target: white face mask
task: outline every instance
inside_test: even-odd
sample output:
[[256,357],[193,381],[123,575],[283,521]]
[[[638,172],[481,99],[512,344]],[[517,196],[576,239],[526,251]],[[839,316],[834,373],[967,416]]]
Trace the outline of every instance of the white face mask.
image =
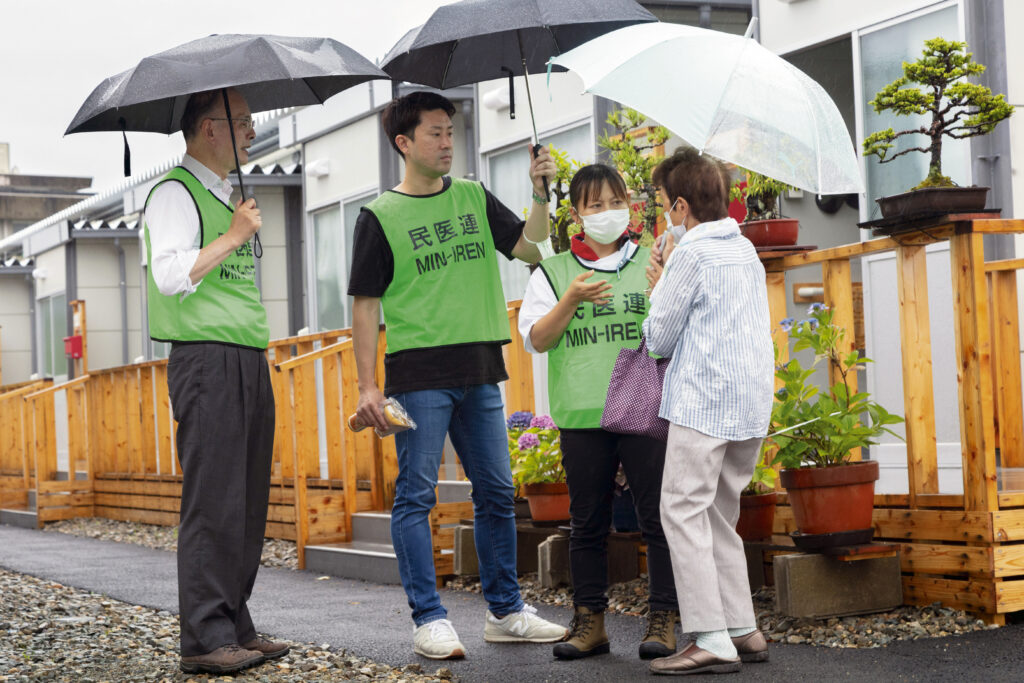
[[601,245],[610,244],[620,237],[629,224],[629,209],[620,209],[618,210],[607,210],[599,213],[588,215],[582,217],[585,234]]
[[678,241],[686,231],[685,224],[685,217],[683,223],[677,225],[673,223],[671,216],[671,212],[675,206],[675,202],[664,213],[666,224],[668,229],[672,234],[675,240]]

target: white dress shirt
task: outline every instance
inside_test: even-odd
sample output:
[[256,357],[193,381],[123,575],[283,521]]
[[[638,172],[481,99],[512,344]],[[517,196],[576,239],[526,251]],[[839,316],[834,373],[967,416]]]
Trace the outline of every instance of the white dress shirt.
[[651,295],[651,308],[643,327],[650,352],[672,358],[664,380],[660,417],[716,438],[738,441],[765,436],[770,419],[774,385],[774,358],[764,269],[751,243],[741,235],[734,219],[729,218],[697,225],[687,231],[671,254],[660,279]]
[[[552,310],[558,302],[558,296],[553,290],[546,275],[538,267],[530,277],[519,313],[518,329],[524,340],[524,346],[527,352],[537,354],[541,353],[531,343],[530,332],[535,324]],[[599,271],[614,271],[626,260],[633,260],[638,247],[628,239],[618,251],[595,261],[579,258],[584,267],[598,271],[587,282],[592,282],[607,279],[609,274]]]
[[[193,283],[189,275],[198,257],[200,249],[200,219],[195,202],[186,188],[179,182],[164,182],[153,191],[146,206],[143,219],[148,229],[152,255],[149,267],[159,291],[166,296],[181,294],[183,298],[194,292],[200,283]],[[193,174],[200,183],[226,205],[230,206],[231,183],[186,153],[180,165]]]

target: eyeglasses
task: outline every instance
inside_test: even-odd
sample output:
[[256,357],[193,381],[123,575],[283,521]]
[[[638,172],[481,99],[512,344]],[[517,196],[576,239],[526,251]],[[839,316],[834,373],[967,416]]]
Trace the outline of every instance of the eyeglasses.
[[229,120],[234,122],[239,125],[243,133],[247,133],[254,129],[254,122],[252,117],[242,118],[233,118],[229,119],[226,117],[206,117],[212,120]]

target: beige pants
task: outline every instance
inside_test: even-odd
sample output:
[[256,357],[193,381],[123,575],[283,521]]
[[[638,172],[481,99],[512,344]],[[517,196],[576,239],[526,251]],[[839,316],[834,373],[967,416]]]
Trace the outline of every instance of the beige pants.
[[756,626],[752,603],[743,544],[735,529],[739,513],[739,496],[752,477],[762,439],[730,441],[708,436],[692,429],[671,424],[668,438],[661,498],[661,521],[670,548],[683,632],[700,632]]

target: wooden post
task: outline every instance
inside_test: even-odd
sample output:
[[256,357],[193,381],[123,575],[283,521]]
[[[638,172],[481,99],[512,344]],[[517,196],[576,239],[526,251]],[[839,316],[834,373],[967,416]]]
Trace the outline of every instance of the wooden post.
[[955,332],[959,402],[965,500],[965,509],[969,511],[990,511],[998,509],[994,433],[994,422],[989,311],[984,263],[983,234],[966,232],[950,237],[950,247],[955,320]]
[[[305,547],[308,540],[309,528],[309,514],[307,501],[306,478],[306,459],[300,447],[291,449],[292,457],[292,464],[294,475],[293,485],[296,529],[296,539],[299,569],[305,569]],[[295,374],[289,369],[286,387],[292,390],[287,392],[291,394],[295,389],[294,382]]]
[[[357,492],[357,475],[358,469],[357,456],[360,452],[373,453],[373,446],[368,440],[374,436],[367,430],[354,432],[346,428],[344,434],[341,469],[342,473],[346,526],[346,532],[351,533],[351,515],[358,511]],[[355,379],[356,375],[355,357],[352,343],[350,339],[341,350],[340,369],[342,380],[342,413],[345,420],[356,411],[358,404],[358,391]]]
[[921,493],[938,493],[937,452],[934,409],[932,360],[926,262],[926,248],[922,246],[901,246],[896,250],[899,299],[899,307],[908,474],[910,508],[917,508],[917,495]]
[[1017,270],[991,272],[993,344],[994,373],[998,414],[1000,455],[1002,467],[1024,467],[1024,409],[1022,405],[1022,392],[1018,310]]
[[159,452],[159,471],[161,475],[181,474],[180,468],[174,469],[173,464],[175,460],[172,451],[172,426],[171,411],[167,375],[167,361],[154,367],[156,426],[156,436]]
[[[838,353],[842,356],[856,349],[853,304],[853,288],[849,258],[823,261],[822,265],[824,296],[824,302],[833,312],[833,324],[845,330],[845,335],[838,347]],[[857,392],[858,388],[857,374],[854,370],[847,375],[846,382],[851,395]],[[842,380],[841,371],[830,367],[829,372],[829,387]],[[850,461],[860,461],[862,456],[860,448],[851,449]]]
[[507,311],[509,320],[511,341],[507,350],[509,379],[506,383],[506,411],[510,416],[513,412],[526,410],[532,413],[534,408],[534,388],[532,366],[532,356],[525,350],[523,340],[518,330],[518,318],[522,300],[509,302]]
[[[785,271],[765,273],[771,323],[772,337],[779,354],[778,359],[779,363],[785,363],[789,358],[788,345],[788,335],[778,324],[787,317],[787,304],[785,284]],[[776,378],[776,388],[781,387],[781,382]]]

